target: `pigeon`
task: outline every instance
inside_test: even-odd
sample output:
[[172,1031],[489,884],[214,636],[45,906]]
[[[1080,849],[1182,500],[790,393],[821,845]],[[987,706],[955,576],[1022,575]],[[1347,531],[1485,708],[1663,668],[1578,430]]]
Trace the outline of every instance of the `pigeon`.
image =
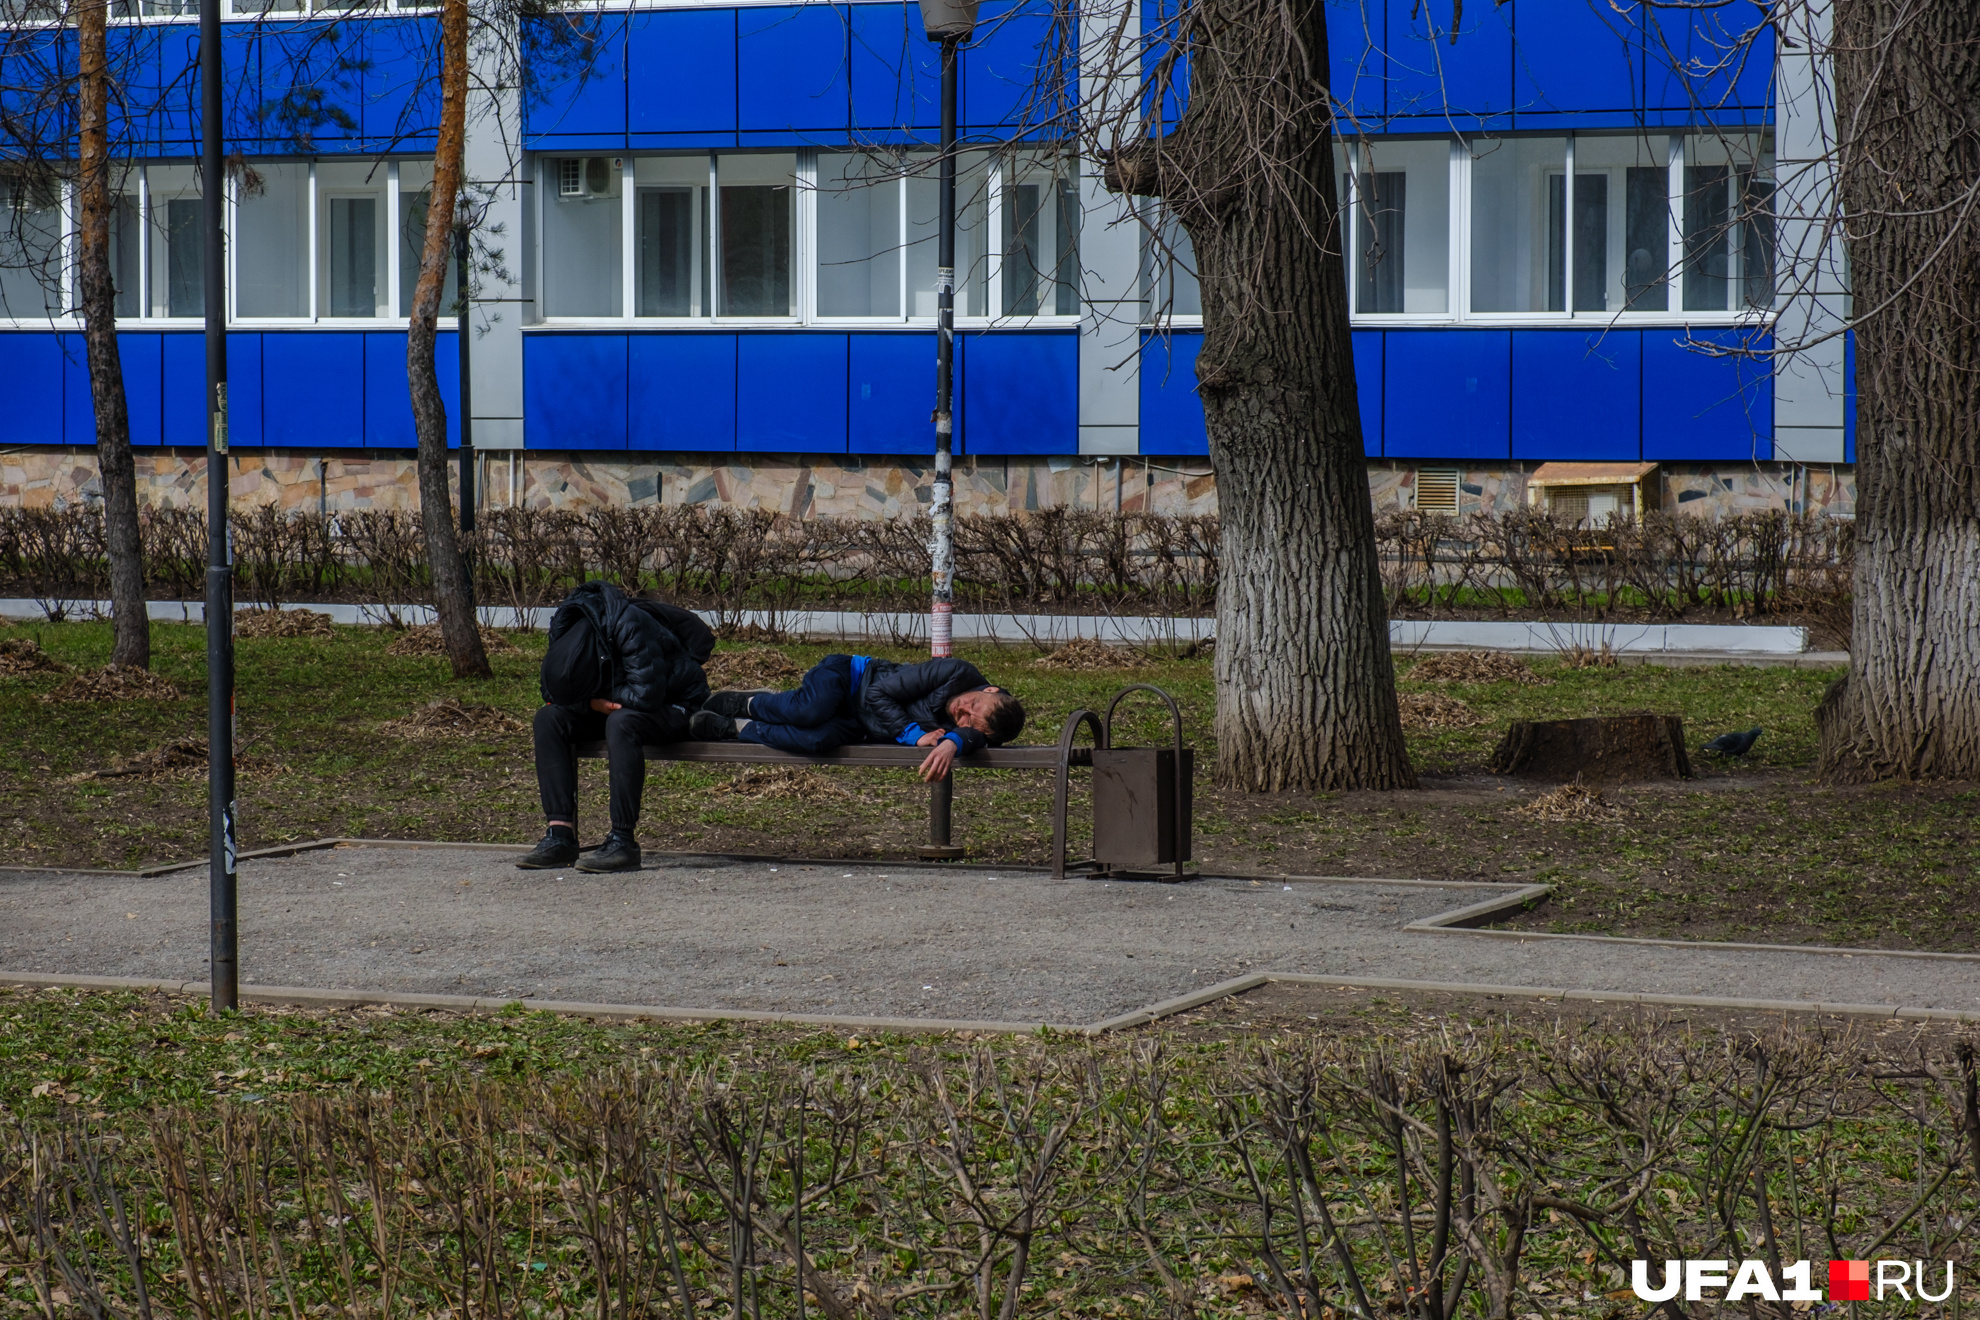
[[1704,744],[1702,750],[1732,757],[1744,757],[1750,750],[1763,732],[1762,728],[1755,727],[1743,732],[1728,732]]

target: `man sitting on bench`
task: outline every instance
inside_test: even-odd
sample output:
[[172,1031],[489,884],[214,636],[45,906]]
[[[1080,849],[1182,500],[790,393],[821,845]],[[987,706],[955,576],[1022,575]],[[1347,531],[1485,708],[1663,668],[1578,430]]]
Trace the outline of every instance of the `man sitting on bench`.
[[[643,747],[687,738],[690,715],[709,693],[701,664],[713,650],[714,635],[696,615],[643,594],[632,598],[610,582],[591,581],[578,586],[553,614],[540,682],[544,702],[534,718],[534,751],[542,803],[548,822],[546,836],[518,865],[521,869],[548,869],[574,865],[582,872],[636,871],[642,862],[636,832],[646,771]],[[607,746],[611,831],[597,851],[580,860],[576,807],[576,744],[602,740]]]
[[932,748],[918,771],[923,781],[934,782],[948,774],[955,757],[1009,741],[1022,732],[1026,711],[1013,695],[989,684],[973,664],[957,659],[939,659],[904,665],[872,657],[836,654],[824,657],[790,692],[715,692],[689,725],[694,739],[705,741],[737,739],[804,755],[818,755],[851,743],[879,742]]

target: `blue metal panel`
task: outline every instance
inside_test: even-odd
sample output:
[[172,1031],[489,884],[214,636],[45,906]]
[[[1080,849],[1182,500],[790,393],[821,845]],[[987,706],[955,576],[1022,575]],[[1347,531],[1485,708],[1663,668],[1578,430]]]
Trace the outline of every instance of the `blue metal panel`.
[[1140,429],[1138,450],[1145,455],[1203,456],[1208,453],[1204,414],[1196,389],[1195,361],[1202,344],[1203,335],[1174,333],[1167,337],[1152,334],[1144,339],[1139,362]]
[[627,335],[626,334],[527,334],[523,338],[525,444],[531,449],[623,449],[627,447]]
[[125,391],[130,438],[132,445],[155,446],[162,441],[162,335],[155,333],[119,332],[118,345]]
[[[1643,331],[1643,459],[1650,461],[1769,461],[1773,455],[1773,393],[1771,364],[1766,358],[1716,357],[1684,347],[1687,331],[1665,328]],[[1771,336],[1741,329],[1692,329],[1690,338],[1729,349],[1748,347],[1757,352],[1771,347]]]
[[634,146],[734,146],[738,120],[736,11],[727,9],[692,9],[636,13],[630,18],[627,59],[630,68],[628,126]]
[[1162,99],[1159,119],[1150,123],[1149,134],[1159,135],[1172,129],[1184,112],[1188,97],[1190,58],[1187,52],[1178,57],[1165,73],[1158,67],[1177,37],[1182,16],[1182,0],[1146,0],[1141,7],[1141,24],[1144,43],[1143,68],[1144,88],[1142,96],[1143,113],[1153,115],[1157,80]]
[[1595,330],[1513,330],[1511,380],[1511,457],[1516,460],[1637,460],[1641,453],[1641,331],[1617,329]]
[[[417,436],[412,414],[407,364],[407,334],[403,331],[364,332],[363,445],[368,448],[416,448]],[[459,387],[458,334],[443,332],[436,337],[435,355],[436,374],[446,413],[449,448],[459,447]]]
[[97,442],[84,336],[78,333],[60,334],[62,360],[63,444],[92,448]]
[[1387,116],[1426,116],[1461,127],[1493,120],[1513,109],[1512,70],[1513,64],[1512,5],[1464,5],[1456,42],[1451,39],[1454,0],[1386,0],[1389,84],[1386,101]]
[[1357,123],[1343,127],[1343,133],[1355,128],[1365,131],[1377,131],[1385,111],[1385,92],[1388,75],[1386,25],[1388,12],[1383,0],[1327,0],[1326,17],[1333,97],[1345,103],[1345,114]]
[[[204,336],[198,331],[168,331],[161,334],[161,416],[162,442],[171,446],[204,447],[207,442]],[[237,447],[263,444],[262,333],[231,333],[227,336],[229,439]]]
[[1051,7],[1037,0],[1015,3],[1006,2],[981,5],[975,37],[962,54],[960,119],[965,126],[983,128],[1036,124],[1045,116],[1030,107],[1038,95],[1039,73],[1047,57],[1051,28]]
[[933,333],[858,333],[849,336],[848,409],[848,452],[855,454],[932,454],[936,441],[931,417],[934,401],[937,341]]
[[847,453],[847,335],[803,331],[790,333],[746,333],[739,336],[737,355],[736,449],[742,452]]
[[1383,392],[1384,331],[1352,331],[1351,339],[1357,395],[1366,457],[1378,457],[1382,454],[1384,417]]
[[843,139],[850,123],[850,93],[848,77],[849,19],[842,6],[816,3],[792,7],[749,8],[738,11],[736,57],[740,128],[754,143],[799,145],[827,138]]
[[1384,350],[1384,455],[1389,458],[1419,458],[1505,460],[1509,457],[1508,380],[1510,368],[1510,331],[1452,329],[1448,330],[1393,330],[1386,332]]
[[297,331],[264,333],[262,347],[264,444],[310,449],[364,446],[365,335],[359,332]]
[[1078,453],[1078,338],[1074,332],[988,332],[969,335],[962,407],[966,451],[972,454],[1052,455]]
[[[624,148],[628,128],[626,51],[627,23],[624,15],[605,14],[573,15],[525,22],[580,25],[593,43],[594,57],[588,61],[571,61],[544,76],[525,105],[524,142],[532,147],[611,150]],[[557,39],[546,34],[545,42]]]
[[366,22],[301,22],[268,25],[259,35],[258,77],[227,91],[242,98],[240,111],[255,124],[261,150],[280,153],[352,150],[361,146]]
[[1628,119],[1642,104],[1642,39],[1636,10],[1619,11],[1607,5],[1592,5],[1586,0],[1518,0],[1514,60],[1515,96],[1519,113],[1612,111]]
[[0,442],[9,445],[49,445],[63,442],[64,365],[60,336],[48,331],[23,330],[0,332],[0,359],[8,382],[5,407],[0,409]]
[[736,334],[661,333],[631,334],[628,349],[629,445],[630,449],[727,452],[736,449],[737,338]]
[[438,20],[429,17],[375,18],[363,23],[365,68],[363,72],[360,117],[365,149],[377,151],[433,148],[439,111],[437,54]]
[[123,85],[123,94],[111,98],[108,129],[113,154],[143,155],[152,150],[156,126],[152,121],[151,100],[138,98],[156,95],[161,37],[167,28],[131,25],[110,27],[107,36],[107,54],[110,68],[115,70]]
[[851,19],[850,78],[853,131],[863,140],[911,137],[931,139],[939,124],[940,63],[937,48],[924,37],[917,4],[901,3],[859,3],[848,6]]

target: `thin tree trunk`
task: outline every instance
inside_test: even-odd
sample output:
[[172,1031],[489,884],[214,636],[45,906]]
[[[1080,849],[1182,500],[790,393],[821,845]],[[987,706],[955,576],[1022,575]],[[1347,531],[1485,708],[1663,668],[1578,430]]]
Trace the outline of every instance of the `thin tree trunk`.
[[446,415],[435,364],[438,313],[452,246],[452,233],[463,170],[468,68],[469,0],[441,0],[441,110],[424,240],[409,327],[407,367],[418,445],[417,462],[423,532],[443,640],[456,678],[491,676],[473,607],[472,584],[455,528],[449,478]]
[[77,19],[79,51],[79,192],[77,257],[81,304],[103,497],[113,621],[112,664],[149,668],[150,643],[134,464],[116,326],[116,295],[111,268],[112,170],[108,139],[109,72],[107,46],[107,0],[79,0]]
[[1126,191],[1162,196],[1190,235],[1201,285],[1204,338],[1196,368],[1220,499],[1222,531],[1216,633],[1218,783],[1246,790],[1415,787],[1398,712],[1353,369],[1344,276],[1338,249],[1324,4],[1320,0],[1198,0],[1185,35],[1190,62],[1188,107],[1172,134],[1115,155],[1109,183]]
[[1970,4],[1913,4],[1898,0],[1840,0],[1835,9],[1834,57],[1843,213],[1847,215],[1852,302],[1864,319],[1856,325],[1857,463],[1856,561],[1850,672],[1827,695],[1818,711],[1821,774],[1832,783],[1897,778],[1980,778],[1980,226],[1974,191],[1980,182],[1980,8]]

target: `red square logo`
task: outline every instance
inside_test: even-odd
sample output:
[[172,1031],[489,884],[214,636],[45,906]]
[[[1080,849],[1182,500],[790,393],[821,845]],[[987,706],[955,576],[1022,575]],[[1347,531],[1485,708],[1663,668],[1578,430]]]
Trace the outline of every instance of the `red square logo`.
[[1865,1260],[1831,1260],[1829,1267],[1829,1298],[1833,1301],[1868,1301],[1870,1282],[1869,1262]]

